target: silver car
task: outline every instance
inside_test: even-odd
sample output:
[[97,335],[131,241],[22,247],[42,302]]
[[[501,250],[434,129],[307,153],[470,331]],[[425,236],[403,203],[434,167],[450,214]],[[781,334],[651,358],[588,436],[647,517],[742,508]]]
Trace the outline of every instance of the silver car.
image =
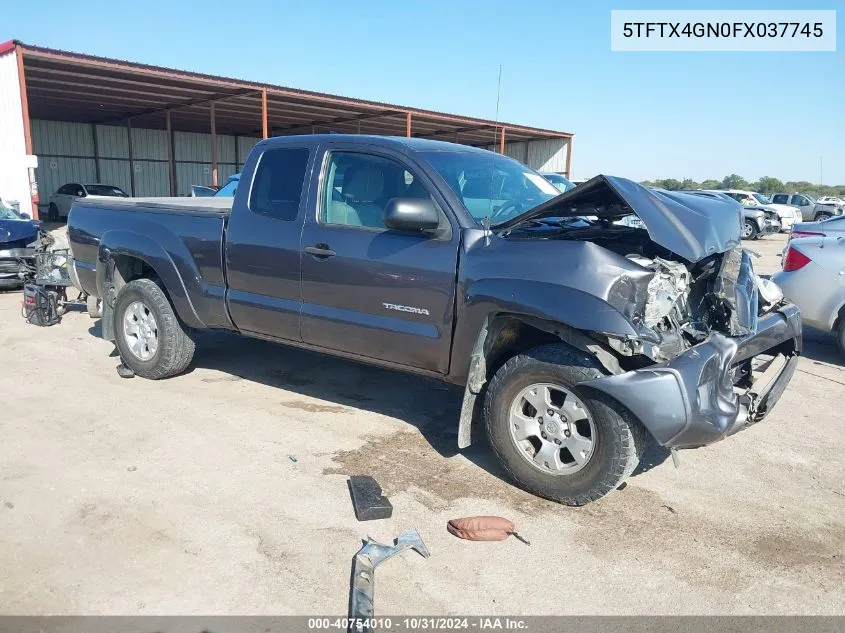
[[790,236],[790,240],[797,238],[806,237],[830,236],[839,237],[845,237],[845,216],[840,216],[834,218],[813,222],[796,223],[793,227]]
[[782,290],[785,296],[798,305],[801,311],[803,324],[835,334],[841,354],[845,355],[845,288],[845,234],[842,230],[845,226],[844,218],[812,224],[816,231],[805,230],[808,224],[796,225],[796,235],[805,234],[810,235],[791,239],[784,254],[782,266],[783,270],[774,275],[772,279]]

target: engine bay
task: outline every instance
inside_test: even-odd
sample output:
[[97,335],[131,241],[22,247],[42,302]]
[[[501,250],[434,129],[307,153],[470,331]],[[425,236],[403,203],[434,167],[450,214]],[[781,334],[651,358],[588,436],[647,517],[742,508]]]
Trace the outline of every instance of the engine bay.
[[[782,295],[774,284],[754,274],[750,254],[738,246],[724,252],[711,255],[693,263],[685,260],[651,240],[647,229],[631,226],[630,220],[613,220],[594,216],[559,219],[538,219],[508,232],[505,237],[512,240],[534,239],[590,242],[621,256],[650,274],[637,282],[640,286],[629,301],[640,304],[624,310],[646,335],[639,337],[625,337],[604,333],[594,333],[621,357],[627,357],[640,365],[669,360],[706,339],[714,331],[730,336],[740,336],[753,331],[757,318],[767,313],[782,301]],[[622,275],[619,282],[630,284],[630,279]]]

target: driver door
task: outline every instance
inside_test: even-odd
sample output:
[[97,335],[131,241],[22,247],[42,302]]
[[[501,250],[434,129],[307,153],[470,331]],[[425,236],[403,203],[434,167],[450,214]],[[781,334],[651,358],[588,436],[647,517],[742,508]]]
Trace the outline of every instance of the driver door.
[[[322,177],[313,179],[311,197],[317,205],[310,205],[302,236],[302,304],[301,330],[303,341],[316,346],[440,374],[447,373],[455,300],[459,232],[443,211],[444,203],[428,178],[416,172],[403,155],[380,147],[362,152],[361,145],[348,146],[339,141],[325,144],[321,151]],[[385,228],[383,218],[386,203],[392,198],[431,197],[441,211],[441,226],[431,233],[411,233]]]

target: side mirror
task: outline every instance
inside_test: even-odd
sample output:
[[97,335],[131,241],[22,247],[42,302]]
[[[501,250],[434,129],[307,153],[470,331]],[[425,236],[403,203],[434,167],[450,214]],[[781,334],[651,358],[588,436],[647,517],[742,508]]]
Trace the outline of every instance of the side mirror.
[[21,212],[20,215],[21,219],[28,220],[32,219],[30,218],[32,217],[28,214],[24,212]]
[[393,198],[387,204],[384,216],[384,223],[387,228],[405,231],[418,232],[436,229],[439,225],[440,218],[434,205],[430,199],[404,198]]

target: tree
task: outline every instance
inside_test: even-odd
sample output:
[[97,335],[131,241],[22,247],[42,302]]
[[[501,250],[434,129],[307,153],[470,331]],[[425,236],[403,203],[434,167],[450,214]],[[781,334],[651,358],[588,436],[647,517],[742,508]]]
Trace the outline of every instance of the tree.
[[748,189],[748,184],[746,180],[736,174],[731,174],[730,176],[726,176],[722,181],[721,188],[726,189]]
[[765,176],[760,178],[757,186],[756,191],[766,195],[781,192],[783,192],[785,188],[783,183],[779,179],[772,177]]
[[706,179],[701,184],[701,189],[717,189],[721,188],[721,182],[713,179]]
[[680,189],[687,190],[693,190],[701,188],[699,184],[693,180],[689,178],[685,178],[680,185]]

